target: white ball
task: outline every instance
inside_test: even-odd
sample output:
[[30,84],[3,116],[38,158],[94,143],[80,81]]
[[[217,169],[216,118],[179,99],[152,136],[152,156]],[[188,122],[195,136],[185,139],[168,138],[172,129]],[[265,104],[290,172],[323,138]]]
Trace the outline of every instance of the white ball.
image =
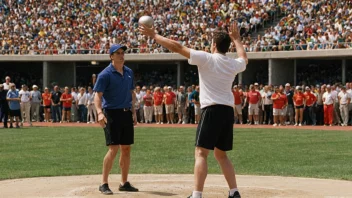
[[151,28],[153,26],[154,22],[152,18],[153,17],[147,16],[142,16],[141,18],[140,16],[139,23],[142,24],[143,24],[149,28]]

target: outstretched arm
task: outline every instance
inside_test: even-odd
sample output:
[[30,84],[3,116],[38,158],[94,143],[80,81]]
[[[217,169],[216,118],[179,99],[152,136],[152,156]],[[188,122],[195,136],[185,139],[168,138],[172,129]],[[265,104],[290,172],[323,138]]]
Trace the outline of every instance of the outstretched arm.
[[247,55],[243,46],[242,41],[241,43],[241,38],[240,36],[238,27],[237,22],[235,22],[229,27],[228,32],[229,30],[229,35],[232,41],[235,45],[236,47],[236,51],[239,58],[243,58],[246,62],[246,66],[248,64],[248,60]]
[[150,28],[149,28],[142,24],[138,24],[140,25],[139,30],[141,33],[154,39],[157,43],[173,52],[178,53],[187,58],[188,59],[190,59],[190,49],[182,45],[178,42],[164,37],[155,33],[155,31],[154,27]]

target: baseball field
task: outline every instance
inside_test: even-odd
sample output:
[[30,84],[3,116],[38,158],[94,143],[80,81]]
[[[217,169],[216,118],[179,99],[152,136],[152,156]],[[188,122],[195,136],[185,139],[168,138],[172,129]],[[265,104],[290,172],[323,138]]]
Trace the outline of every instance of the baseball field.
[[[238,178],[238,183],[243,197],[352,197],[352,135],[351,131],[331,128],[316,127],[312,129],[304,128],[250,128],[242,127],[234,129],[234,150],[227,154],[235,165]],[[0,129],[0,197],[94,197],[101,196],[97,189],[101,179],[102,159],[108,149],[105,145],[103,131],[95,125],[82,125],[78,127],[58,124],[52,127],[41,126],[18,129]],[[135,143],[132,149],[132,161],[130,171],[130,181],[142,191],[138,193],[118,193],[113,196],[121,197],[185,197],[192,192],[193,178],[195,126],[181,127],[174,125],[164,126],[159,128],[141,125],[135,128]],[[205,197],[226,197],[227,190],[226,183],[213,156],[209,156],[209,174],[205,189]],[[116,161],[110,178],[112,190],[117,192],[119,177],[118,161]]]

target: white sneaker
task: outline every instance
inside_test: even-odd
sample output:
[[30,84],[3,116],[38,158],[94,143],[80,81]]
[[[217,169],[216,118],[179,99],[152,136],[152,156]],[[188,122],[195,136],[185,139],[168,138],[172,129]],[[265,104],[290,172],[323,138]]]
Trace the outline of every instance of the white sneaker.
[[163,124],[163,122],[160,123]]
[[277,126],[281,126],[281,124],[280,124]]
[[276,123],[272,125],[275,127],[278,125]]
[[169,120],[167,123],[168,124],[170,124]]
[[178,124],[181,124],[182,122],[182,120],[180,120],[179,119]]
[[87,124],[90,124],[90,122],[87,122]]
[[302,126],[302,124],[299,124],[299,126]]
[[160,122],[155,123],[158,124],[160,124]]
[[182,124],[186,124],[183,120]]
[[195,124],[197,124],[197,121],[195,121]]
[[294,126],[298,126],[297,122]]

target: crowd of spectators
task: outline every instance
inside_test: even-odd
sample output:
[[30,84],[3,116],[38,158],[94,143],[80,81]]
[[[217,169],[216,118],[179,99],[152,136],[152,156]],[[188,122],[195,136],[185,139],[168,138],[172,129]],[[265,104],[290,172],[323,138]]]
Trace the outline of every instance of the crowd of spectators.
[[[208,51],[210,47],[211,32],[218,28],[222,29],[233,20],[238,20],[242,36],[249,36],[268,21],[273,20],[282,5],[274,1],[243,1],[231,0],[227,1],[189,0],[175,0],[171,1],[149,0],[144,1],[130,0],[120,0],[116,1],[108,0],[60,0],[56,1],[46,0],[35,1],[31,0],[0,0],[0,54],[97,54],[107,53],[111,43],[120,43],[129,47],[129,53],[151,53],[168,52],[153,41],[143,36],[138,33],[138,18],[146,14],[154,17],[155,27],[158,33],[178,41],[184,45],[189,47]],[[233,46],[230,51],[235,51]]]

